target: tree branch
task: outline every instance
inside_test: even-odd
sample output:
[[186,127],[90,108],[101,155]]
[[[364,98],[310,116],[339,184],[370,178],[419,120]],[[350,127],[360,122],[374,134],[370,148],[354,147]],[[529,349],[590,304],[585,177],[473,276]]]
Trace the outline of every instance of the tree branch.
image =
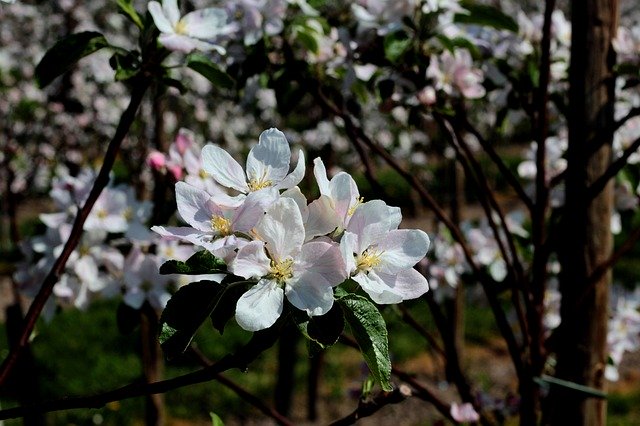
[[118,125],[114,136],[108,146],[103,163],[88,197],[84,205],[78,212],[67,242],[44,280],[41,288],[32,303],[28,311],[20,338],[0,367],[0,387],[5,382],[10,372],[27,344],[40,313],[51,294],[54,286],[64,271],[65,266],[71,254],[78,244],[81,238],[84,224],[100,194],[109,182],[109,175],[114,163],[121,144],[129,130],[134,120],[145,93],[150,83],[149,79],[143,79],[134,84],[130,102],[123,114]]
[[606,170],[597,180],[592,183],[588,189],[588,196],[590,200],[595,199],[605,187],[609,181],[617,175],[627,163],[627,161],[631,155],[637,151],[640,147],[640,137],[635,139],[633,143],[623,151],[623,153],[620,157],[610,164]]
[[390,392],[380,392],[372,398],[360,399],[357,408],[350,414],[343,418],[330,423],[330,426],[347,426],[355,424],[360,419],[373,415],[382,408],[387,405],[400,403],[412,395],[411,389],[405,385],[401,385]]

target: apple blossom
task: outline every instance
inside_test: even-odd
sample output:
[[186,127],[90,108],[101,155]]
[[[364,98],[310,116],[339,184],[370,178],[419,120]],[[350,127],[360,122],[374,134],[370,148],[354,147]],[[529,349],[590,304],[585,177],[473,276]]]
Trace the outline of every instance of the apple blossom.
[[239,248],[236,258],[229,264],[229,270],[235,274],[248,279],[259,279],[258,283],[241,296],[236,305],[236,320],[241,327],[251,332],[271,327],[282,314],[285,294],[291,304],[311,316],[322,315],[330,310],[334,301],[332,288],[343,282],[346,277],[345,267],[337,245],[327,240],[316,240],[305,243],[305,233],[301,214],[295,200],[284,196],[270,206],[262,220],[256,225],[253,233],[257,239]]
[[177,0],[163,0],[162,5],[156,1],[149,2],[148,10],[161,34],[158,41],[168,49],[188,53],[194,50],[215,50],[221,54],[225,54],[225,49],[221,46],[211,43],[210,40],[220,35],[228,33],[230,29],[226,26],[227,14],[222,8],[207,8],[190,12],[181,18]]

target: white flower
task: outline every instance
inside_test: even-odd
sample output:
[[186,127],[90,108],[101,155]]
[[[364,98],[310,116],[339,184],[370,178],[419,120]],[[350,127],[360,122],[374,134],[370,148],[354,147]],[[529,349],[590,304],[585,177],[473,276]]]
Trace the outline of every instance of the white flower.
[[438,57],[432,54],[429,66],[426,72],[426,76],[435,80],[435,88],[441,90],[450,95],[456,90],[460,92],[465,98],[472,99],[483,98],[486,92],[481,83],[484,79],[484,75],[481,70],[473,67],[473,62],[470,53],[465,49],[456,49],[452,55],[449,51],[445,51]]
[[258,144],[250,150],[246,163],[246,174],[238,162],[233,159],[229,153],[217,146],[210,144],[202,148],[203,169],[208,173],[220,184],[225,187],[234,189],[244,194],[267,188],[288,189],[297,185],[304,178],[305,169],[304,154],[300,152],[297,164],[293,172],[289,173],[291,154],[289,144],[284,134],[279,130],[272,128],[261,133]]
[[305,233],[301,214],[295,201],[287,196],[276,201],[267,211],[265,216],[255,228],[254,233],[258,239],[240,248],[235,259],[228,267],[231,272],[242,277],[259,279],[258,283],[241,296],[236,305],[236,320],[241,327],[250,331],[266,329],[274,324],[282,313],[285,295],[291,304],[313,316],[326,314],[331,308],[334,300],[332,288],[341,283],[346,277],[344,263],[336,244],[328,241],[312,241],[304,244]]
[[124,261],[123,265],[125,292],[123,299],[124,303],[135,309],[140,309],[145,301],[149,301],[152,307],[159,310],[164,308],[167,302],[171,297],[167,288],[170,281],[171,277],[159,274],[159,269],[161,262],[160,258],[151,254],[144,254],[138,246],[134,246]]
[[[262,217],[267,205],[271,204],[277,195],[270,191],[263,191],[250,194],[241,204],[233,206],[226,206],[215,202],[213,197],[205,191],[183,182],[178,182],[175,186],[177,207],[181,217],[191,227],[167,227],[155,226],[151,229],[165,237],[187,241],[204,248],[222,257],[226,257],[231,251],[246,242],[233,234],[237,233],[249,234],[251,230]],[[219,254],[219,250],[225,250]]]
[[473,407],[471,403],[458,404],[454,402],[450,408],[450,414],[457,422],[462,423],[474,423],[479,421],[480,417]]
[[205,51],[215,50],[222,54],[226,53],[224,48],[208,41],[219,35],[227,33],[229,28],[226,26],[227,14],[222,8],[207,8],[190,12],[181,18],[177,0],[163,0],[162,6],[156,1],[150,1],[148,8],[155,24],[161,33],[159,40],[162,45],[169,49],[187,53],[197,49]]
[[426,233],[418,229],[406,230],[396,229],[401,219],[399,208],[388,206],[380,200],[374,200],[364,204],[356,210],[341,240],[340,247],[349,275],[367,292],[374,302],[382,304],[398,303],[403,300],[417,298],[429,289],[426,278],[412,267],[424,258],[429,247],[429,239]]

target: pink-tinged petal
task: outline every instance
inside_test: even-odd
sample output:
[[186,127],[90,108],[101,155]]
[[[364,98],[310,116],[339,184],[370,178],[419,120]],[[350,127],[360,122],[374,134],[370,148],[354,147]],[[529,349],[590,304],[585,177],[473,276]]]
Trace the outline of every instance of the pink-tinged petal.
[[201,231],[190,227],[171,227],[153,226],[151,230],[170,240],[179,240],[188,242],[213,252],[221,247],[221,243],[217,243],[217,241],[212,241],[212,234],[205,234]]
[[166,163],[166,155],[158,151],[152,151],[147,157],[147,164],[151,167],[156,170],[160,170],[165,167]]
[[181,20],[185,27],[186,34],[192,37],[204,39],[209,39],[213,38],[222,32],[226,23],[228,18],[227,14],[223,9],[217,8],[205,8],[188,13]]
[[381,252],[380,259],[380,263],[375,269],[379,272],[387,274],[394,274],[404,269],[412,268],[416,263],[425,257],[429,247],[430,241],[428,235],[423,231],[415,229],[402,229],[388,232],[378,244],[376,250]]
[[247,158],[246,169],[248,180],[258,183],[264,183],[268,181],[274,186],[281,182],[288,174],[291,156],[289,144],[284,134],[275,128],[271,128],[262,132],[259,138],[259,143],[251,149]]
[[309,316],[314,316],[326,314],[331,308],[334,302],[332,287],[323,282],[323,277],[319,274],[308,272],[296,280],[287,283],[285,293],[290,303],[300,310],[306,311]]
[[334,207],[343,224],[348,222],[352,207],[356,204],[360,195],[356,183],[350,175],[344,172],[340,172],[333,177],[330,183],[330,196],[334,203]]
[[230,196],[225,193],[222,192],[212,195],[211,200],[213,202],[219,206],[223,208],[236,208],[241,206],[246,198],[246,194],[239,194],[236,196]]
[[321,195],[331,196],[330,183],[328,179],[326,169],[321,159],[319,157],[314,160],[314,175],[320,191]]
[[249,192],[249,187],[247,186],[245,174],[241,166],[224,150],[217,146],[209,144],[205,146],[202,150],[203,169],[212,176],[215,181],[224,186],[245,193]]
[[185,155],[188,151],[195,143],[195,134],[191,130],[184,128],[180,128],[176,137],[175,141],[175,145],[177,150],[180,155]]
[[450,413],[453,419],[460,423],[473,423],[479,421],[480,417],[473,407],[471,403],[464,403],[462,404],[452,403],[450,410]]
[[284,302],[284,290],[274,281],[263,279],[241,296],[238,301],[236,307],[236,321],[242,328],[248,331],[259,331],[270,327],[275,323],[282,313]]
[[306,220],[308,216],[309,212],[308,211],[307,200],[304,194],[303,195],[298,185],[290,188],[283,192],[280,196],[290,198],[294,200],[298,206],[302,215],[303,220],[306,226]]
[[290,198],[281,198],[270,206],[262,220],[256,225],[255,230],[256,235],[260,240],[265,241],[267,250],[273,259],[280,262],[289,256],[295,256],[299,251],[304,241],[305,233],[300,211],[294,200]]
[[150,1],[148,7],[150,13],[157,28],[163,33],[174,33],[173,26],[164,12],[161,5],[156,1]]
[[211,225],[212,213],[210,198],[209,194],[205,191],[183,182],[177,182],[175,186],[177,208],[179,213],[183,220],[194,228],[204,232],[212,232]]
[[368,273],[359,273],[352,277],[355,281],[359,283],[362,288],[371,298],[375,302],[381,304],[388,304],[399,303],[402,301],[402,297],[394,292],[375,272],[372,271]]
[[180,12],[178,7],[177,0],[163,0],[163,10],[166,16],[171,23],[172,27],[176,25],[180,18]]
[[303,276],[309,273],[315,274],[315,276],[323,280],[316,285],[327,286],[336,286],[343,282],[347,277],[346,267],[340,251],[340,247],[336,244],[322,241],[312,241],[303,245],[300,253],[294,265],[294,277],[299,275]]
[[401,220],[401,213],[399,208],[387,206],[382,200],[373,200],[363,204],[356,209],[347,226],[347,230],[357,235],[359,243],[357,253],[361,253],[370,246],[380,243],[385,237],[388,231],[397,228]]
[[62,212],[58,213],[52,213],[48,214],[44,213],[39,215],[39,219],[49,228],[57,228],[61,225],[67,221],[68,215],[66,212]]
[[332,206],[331,201],[327,196],[321,195],[318,199],[313,201],[308,207],[308,217],[305,225],[306,233],[305,239],[308,241],[317,236],[327,235],[341,225],[341,221]]
[[190,37],[184,35],[172,33],[162,33],[158,39],[161,44],[168,49],[173,51],[177,51],[185,53],[189,53],[197,48],[196,40]]
[[304,177],[305,173],[305,158],[304,154],[301,150],[298,156],[298,160],[295,169],[280,182],[275,188],[282,189],[288,189],[294,187],[300,183]]
[[340,244],[341,255],[342,255],[345,266],[346,271],[349,276],[356,270],[356,265],[355,260],[354,253],[359,254],[361,253],[356,253],[358,243],[357,239],[359,238],[354,234],[349,232],[345,232],[342,237]]
[[251,278],[261,278],[267,275],[270,270],[270,260],[266,255],[264,248],[264,243],[261,241],[252,241],[239,249],[235,258],[229,265],[229,271],[234,274],[248,279]]
[[255,227],[258,222],[262,219],[267,208],[277,200],[277,191],[271,188],[266,188],[266,189],[250,193],[246,198],[243,204],[235,212],[232,222],[233,230],[236,231],[247,233]]
[[[404,300],[414,299],[421,296],[429,290],[429,286],[426,278],[416,270],[412,268],[401,271],[394,275],[390,275],[381,273],[376,274],[388,287],[388,291],[400,297]],[[373,301],[380,304],[389,303],[398,303],[395,301],[386,302],[381,300],[395,300],[395,297],[387,297],[384,292],[381,298]]]

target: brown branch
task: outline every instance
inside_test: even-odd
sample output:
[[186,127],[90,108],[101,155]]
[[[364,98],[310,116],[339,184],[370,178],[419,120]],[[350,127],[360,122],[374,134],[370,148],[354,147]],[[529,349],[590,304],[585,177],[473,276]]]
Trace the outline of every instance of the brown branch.
[[630,110],[626,115],[619,120],[614,123],[614,129],[613,127],[614,132],[621,128],[627,121],[638,116],[640,116],[640,107],[634,107],[630,109]]
[[35,404],[0,410],[0,420],[22,417],[29,413],[58,411],[82,408],[99,408],[111,402],[142,396],[165,393],[171,390],[216,379],[216,375],[224,371],[236,368],[243,370],[265,350],[272,346],[279,337],[280,327],[276,326],[269,329],[254,333],[250,341],[234,354],[226,356],[219,361],[203,369],[167,380],[150,383],[134,383],[109,391],[91,396],[71,397]]
[[[215,380],[222,384],[231,390],[242,399],[255,407],[264,414],[270,417],[282,425],[287,426],[293,426],[294,424],[291,420],[279,413],[274,409],[265,404],[261,399],[247,391],[242,387],[220,373],[216,373],[213,378]],[[203,367],[211,367],[214,363],[210,360],[196,347],[192,345],[188,348],[189,353],[192,354]]]
[[109,175],[114,163],[121,144],[134,120],[139,106],[149,85],[149,80],[143,79],[134,84],[130,102],[123,114],[117,127],[115,134],[108,147],[105,156],[104,161],[85,204],[78,212],[68,239],[63,250],[53,265],[49,273],[45,278],[41,288],[31,305],[28,311],[20,338],[0,367],[0,387],[5,382],[22,351],[26,346],[38,318],[55,285],[64,271],[65,266],[71,254],[78,244],[81,238],[84,224],[101,192],[107,185],[109,181]]
[[330,423],[330,426],[347,426],[355,424],[359,420],[363,418],[368,417],[374,414],[386,405],[395,404],[402,402],[412,395],[411,389],[406,385],[402,385],[390,392],[380,392],[372,398],[360,399],[357,408],[351,413],[345,417]]
[[637,151],[640,147],[640,138],[636,138],[630,146],[625,149],[620,157],[610,164],[606,171],[588,187],[588,196],[590,200],[595,199],[605,187],[609,181],[617,175],[627,163],[627,161],[631,155]]

